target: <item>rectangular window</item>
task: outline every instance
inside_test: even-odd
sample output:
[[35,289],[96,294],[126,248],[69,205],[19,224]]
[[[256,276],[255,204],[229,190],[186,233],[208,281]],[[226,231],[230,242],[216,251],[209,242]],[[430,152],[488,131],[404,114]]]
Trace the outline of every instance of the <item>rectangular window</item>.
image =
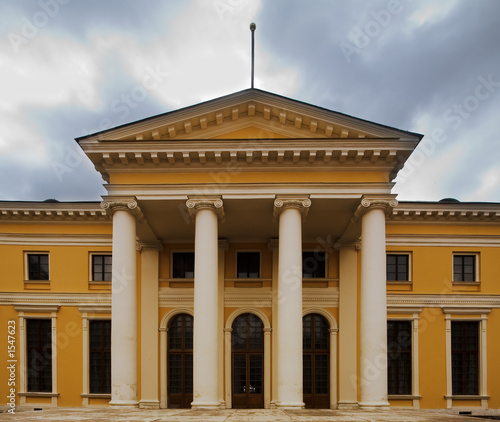
[[27,254],[28,276],[28,280],[49,280],[49,255],[45,253],[41,254],[30,253]]
[[92,281],[111,281],[112,277],[112,255],[102,255],[92,254]]
[[409,254],[386,254],[386,263],[387,281],[409,281]]
[[51,319],[26,319],[26,342],[27,348],[26,353],[27,365],[27,391],[32,392],[52,392],[52,350],[51,323]]
[[326,252],[310,251],[304,251],[302,254],[302,266],[303,278],[326,278]]
[[472,282],[477,281],[476,272],[476,255],[464,255],[455,254],[453,257],[453,282]]
[[393,395],[412,395],[412,325],[411,321],[395,321],[389,320],[387,324],[388,358],[388,394]]
[[111,320],[89,320],[89,392],[92,394],[111,394]]
[[237,278],[260,278],[260,252],[237,252]]
[[452,321],[451,324],[452,380],[452,395],[479,395],[479,321]]
[[172,252],[172,278],[189,279],[194,279],[194,252]]

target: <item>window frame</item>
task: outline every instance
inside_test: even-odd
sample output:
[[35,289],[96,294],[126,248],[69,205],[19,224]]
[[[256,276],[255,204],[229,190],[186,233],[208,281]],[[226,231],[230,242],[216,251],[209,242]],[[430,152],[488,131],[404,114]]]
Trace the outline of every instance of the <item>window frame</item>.
[[422,308],[404,307],[398,307],[388,306],[387,314],[388,313],[387,321],[407,321],[411,322],[411,334],[412,378],[411,383],[412,387],[410,395],[388,395],[388,400],[411,400],[414,408],[420,408],[420,401],[421,397],[419,391],[419,321]]
[[[25,283],[31,283],[50,284],[51,279],[50,274],[51,263],[50,262],[50,255],[49,251],[24,251],[25,273]],[[30,256],[34,256],[32,255],[39,256],[47,256],[47,279],[30,279]]]
[[[389,389],[390,385],[388,379],[388,395],[395,395],[399,396],[404,395],[412,395],[413,391],[413,378],[415,375],[413,372],[413,340],[412,336],[413,326],[412,320],[392,318],[387,320],[388,328],[390,323],[403,324],[401,323],[407,324],[409,328],[408,332],[409,338],[409,345],[404,351],[405,354],[409,354],[410,357],[409,366],[410,375],[409,380],[409,392],[405,392],[401,393],[397,392],[390,392]],[[389,329],[388,332],[388,360],[388,372],[391,360],[389,359],[390,349],[391,351],[389,340]],[[399,371],[398,372],[397,382],[400,382]],[[398,338],[400,333],[399,329],[397,330]],[[396,345],[400,346],[399,340]],[[394,358],[393,361],[397,361]]]
[[[486,409],[488,406],[487,379],[487,317],[491,310],[490,308],[442,308],[445,315],[446,331],[446,366],[447,388],[445,398],[447,402],[447,409],[453,408],[453,402],[463,400],[480,400],[481,404],[481,408]],[[472,321],[479,322],[479,337],[478,342],[479,352],[478,350],[479,359],[478,378],[479,382],[478,395],[453,395],[452,386],[452,335],[451,333],[452,321],[464,321],[462,322]]]
[[[307,248],[302,250],[302,276],[301,274],[302,280],[309,281],[324,280],[328,279],[328,272],[329,268],[328,265],[329,255],[327,251],[325,250],[309,249]],[[305,261],[304,254],[307,253],[314,253],[312,254],[320,253],[324,255],[323,264],[324,262],[324,276],[322,277],[316,277],[312,276],[310,277],[306,277],[304,271],[304,259]],[[320,262],[317,259],[316,262]]]
[[[58,397],[57,366],[58,347],[57,346],[57,313],[60,307],[59,305],[20,305],[13,308],[18,312],[19,324],[19,358],[21,371],[20,375],[18,396],[20,397],[20,405],[25,405],[27,402],[27,397],[35,398],[46,397],[50,398],[50,402],[51,406],[57,406]],[[33,392],[27,391],[28,384],[27,361],[27,338],[26,321],[29,319],[47,319],[51,320],[51,341],[52,375],[52,392]]]
[[[109,280],[95,280],[94,277],[94,257],[99,256],[105,256],[103,257],[110,256],[112,260],[112,253],[107,251],[104,251],[100,252],[90,252],[89,257],[89,282],[94,283],[100,283],[104,284],[104,283],[108,284],[112,282],[112,267],[111,268],[111,279]],[[111,266],[112,266],[112,262],[111,261]]]
[[[239,281],[242,280],[254,280],[261,279],[262,277],[262,251],[257,249],[239,249],[235,251],[235,266],[234,264],[235,272],[235,279]],[[239,277],[238,264],[238,256],[241,252],[241,254],[248,253],[258,253],[259,257],[259,261],[258,276],[256,277]]]
[[[467,284],[471,284],[475,285],[480,283],[480,273],[479,269],[480,263],[480,252],[453,252],[452,257],[452,282],[455,284],[462,285]],[[461,281],[456,279],[455,268],[455,257],[474,257],[474,280]],[[462,262],[462,271],[464,265]],[[462,277],[463,279],[463,272]]]
[[[397,284],[412,283],[412,254],[411,252],[403,251],[386,251],[386,282],[389,284]],[[388,275],[387,264],[387,260],[389,255],[402,256],[406,256],[408,261],[407,264],[407,280],[389,280]]]
[[[185,249],[187,250],[172,250],[170,253],[170,278],[175,281],[180,280],[194,281],[195,265],[195,254],[194,250],[190,249]],[[174,277],[174,255],[176,254],[192,254],[193,256],[193,277]]]

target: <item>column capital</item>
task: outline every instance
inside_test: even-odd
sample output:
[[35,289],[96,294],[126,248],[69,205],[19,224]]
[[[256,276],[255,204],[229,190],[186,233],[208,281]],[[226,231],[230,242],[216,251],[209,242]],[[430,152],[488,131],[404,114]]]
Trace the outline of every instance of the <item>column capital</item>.
[[145,250],[150,250],[161,251],[163,250],[163,246],[161,242],[140,242],[139,240],[136,244],[136,249],[140,252],[141,252]]
[[361,242],[358,241],[354,242],[343,242],[339,241],[334,244],[334,248],[335,250],[346,249],[351,249],[357,251],[359,251],[361,248]]
[[204,209],[213,209],[221,220],[224,216],[222,196],[197,196],[188,196],[188,200],[186,201],[186,205],[191,216],[194,217],[199,210]]
[[274,212],[273,214],[274,218],[278,218],[283,209],[290,208],[295,208],[299,210],[304,218],[305,218],[311,205],[311,201],[309,195],[276,195],[274,202]]
[[114,197],[116,198],[110,197],[103,200],[100,205],[102,209],[104,209],[109,216],[113,216],[114,213],[119,210],[127,211],[135,217],[140,221],[144,220],[144,216],[139,206],[135,197],[120,198]]
[[374,195],[363,195],[361,202],[354,214],[355,219],[358,219],[364,215],[368,211],[372,209],[383,209],[388,216],[392,209],[398,205],[398,202],[395,195],[386,195],[382,196]]

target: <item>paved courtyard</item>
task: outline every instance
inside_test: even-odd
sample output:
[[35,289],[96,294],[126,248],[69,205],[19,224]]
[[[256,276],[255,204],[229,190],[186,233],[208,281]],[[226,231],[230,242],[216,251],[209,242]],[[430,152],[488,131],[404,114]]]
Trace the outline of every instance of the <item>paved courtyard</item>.
[[267,410],[236,410],[232,409],[212,411],[206,410],[151,410],[104,408],[59,408],[39,410],[20,409],[14,414],[5,413],[7,409],[3,405],[0,415],[0,421],[11,421],[18,420],[23,422],[40,421],[50,422],[55,421],[63,422],[68,421],[98,421],[105,422],[109,421],[146,422],[245,422],[339,422],[343,421],[356,422],[368,422],[375,421],[398,422],[410,421],[415,422],[435,422],[439,421],[452,422],[485,422],[492,419],[485,419],[484,416],[494,417],[500,419],[500,411],[472,411],[473,415],[483,415],[483,418],[459,415],[443,411],[411,410],[368,411],[320,410],[283,410],[279,409]]

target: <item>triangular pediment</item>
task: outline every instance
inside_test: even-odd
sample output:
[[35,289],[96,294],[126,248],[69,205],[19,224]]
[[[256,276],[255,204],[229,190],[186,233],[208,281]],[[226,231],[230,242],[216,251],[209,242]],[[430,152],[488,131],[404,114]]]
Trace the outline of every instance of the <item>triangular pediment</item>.
[[368,171],[377,169],[388,173],[391,179],[395,176],[422,137],[421,135],[378,124],[256,89],[249,89],[192,106],[166,113],[76,139],[105,179],[109,180],[110,171],[123,171],[125,166],[132,171],[155,171],[161,168],[171,172],[182,166],[189,166],[190,171],[201,171],[217,168],[224,163],[238,164],[252,170],[291,167],[303,167],[327,170],[335,166],[345,170],[362,169]]
[[250,131],[257,138],[271,137],[286,138],[313,138],[348,139],[371,138],[415,138],[415,134],[371,122],[256,89],[250,89],[202,103],[110,129],[77,139],[79,140],[92,138],[98,140],[129,141],[200,139],[229,139],[230,134],[234,133],[234,138],[248,139],[248,132],[243,129],[256,128]]

